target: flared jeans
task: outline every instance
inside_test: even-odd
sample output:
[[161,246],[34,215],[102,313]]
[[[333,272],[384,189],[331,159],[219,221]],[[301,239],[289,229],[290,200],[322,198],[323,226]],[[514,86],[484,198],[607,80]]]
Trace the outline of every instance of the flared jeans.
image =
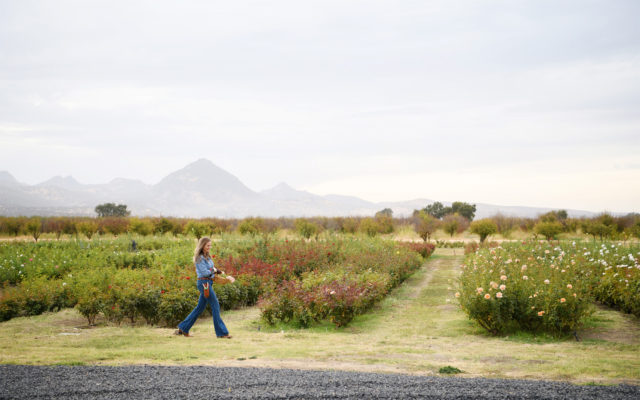
[[[200,315],[205,309],[207,302],[212,310],[213,324],[217,338],[228,335],[229,333],[220,315],[220,308],[218,300],[212,286],[212,282],[208,280],[197,280],[197,287],[200,293],[197,306],[194,309],[177,327],[187,334]],[[209,297],[205,299],[204,292],[204,287],[205,283],[209,283]]]

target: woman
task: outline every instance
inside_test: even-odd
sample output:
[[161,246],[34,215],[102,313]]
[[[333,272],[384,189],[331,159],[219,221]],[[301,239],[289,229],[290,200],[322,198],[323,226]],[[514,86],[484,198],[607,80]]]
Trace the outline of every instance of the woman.
[[[214,328],[217,337],[220,338],[230,339],[231,337],[220,315],[220,306],[212,286],[214,275],[223,272],[216,269],[210,255],[211,243],[211,239],[207,237],[203,237],[199,241],[194,253],[193,260],[195,264],[197,276],[197,287],[200,293],[198,303],[194,310],[178,325],[178,329],[175,333],[186,337],[190,337],[189,331],[199,316],[204,310],[208,302],[212,311]],[[208,290],[208,296],[204,293]]]

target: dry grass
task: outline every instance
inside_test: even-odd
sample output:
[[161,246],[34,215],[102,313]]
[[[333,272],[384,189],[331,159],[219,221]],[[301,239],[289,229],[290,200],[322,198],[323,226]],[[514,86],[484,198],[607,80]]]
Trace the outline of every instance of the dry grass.
[[328,323],[305,330],[296,330],[285,326],[267,327],[261,322],[256,308],[225,312],[223,318],[234,338],[230,340],[216,340],[210,318],[201,318],[192,330],[193,338],[176,337],[172,334],[173,330],[143,326],[112,326],[103,324],[93,328],[86,328],[86,321],[73,310],[27,318],[20,318],[0,324],[0,362],[26,364],[142,364],[243,366],[330,369],[405,373],[425,375],[437,374],[439,368],[449,365],[459,368],[468,376],[550,379],[577,382],[615,383],[620,382],[640,384],[640,324],[638,319],[601,307],[580,334],[582,341],[521,334],[509,337],[490,337],[468,319],[454,303],[453,288],[462,256],[453,256],[453,249],[439,249],[421,270],[368,314],[358,318],[346,329],[336,329]]

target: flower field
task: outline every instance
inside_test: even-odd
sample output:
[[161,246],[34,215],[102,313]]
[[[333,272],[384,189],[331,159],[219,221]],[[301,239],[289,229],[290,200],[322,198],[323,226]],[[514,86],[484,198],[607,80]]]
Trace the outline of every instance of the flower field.
[[[197,302],[198,292],[195,286],[195,273],[191,260],[194,244],[193,240],[153,237],[139,238],[135,252],[129,239],[78,241],[52,241],[35,243],[13,242],[0,242],[0,282],[4,283],[0,296],[0,322],[19,316],[35,315],[74,306],[92,325],[100,315],[114,323],[144,321],[148,324],[174,326],[188,314]],[[379,239],[338,237],[328,241],[276,240],[231,236],[214,242],[213,254],[216,267],[237,278],[236,283],[214,287],[222,308],[229,309],[259,303],[265,320],[271,323],[278,321],[292,322],[306,327],[313,321],[330,320],[339,326],[345,325],[356,315],[363,312],[416,270],[433,250],[433,246],[427,244],[410,247]]]
[[640,316],[640,246],[607,242],[603,243],[530,241],[519,243],[508,243],[492,248],[481,248],[466,257],[456,295],[463,310],[489,332],[497,334],[516,329],[557,333],[574,332],[583,319],[592,312],[594,299],[619,310]]

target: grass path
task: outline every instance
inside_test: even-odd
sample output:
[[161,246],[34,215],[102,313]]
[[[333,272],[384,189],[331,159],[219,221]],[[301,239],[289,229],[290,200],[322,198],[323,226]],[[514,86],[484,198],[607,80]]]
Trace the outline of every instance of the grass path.
[[616,383],[621,382],[640,384],[640,324],[636,318],[603,308],[599,309],[580,333],[582,341],[556,339],[522,334],[511,337],[491,337],[467,318],[454,302],[453,289],[462,258],[449,249],[439,249],[419,271],[369,313],[359,317],[347,328],[336,329],[330,323],[303,330],[292,329],[285,326],[267,327],[261,322],[257,307],[223,313],[223,318],[235,339],[221,340],[215,338],[210,318],[201,318],[192,330],[193,338],[175,337],[172,329],[104,325],[88,329],[85,320],[73,310],[8,321],[0,324],[0,363],[37,364],[104,364],[111,365],[134,364],[249,366],[284,368],[335,369],[380,372],[393,372],[426,375],[437,374],[440,367],[451,365],[464,371],[463,376],[505,377],[568,380],[574,382]]

